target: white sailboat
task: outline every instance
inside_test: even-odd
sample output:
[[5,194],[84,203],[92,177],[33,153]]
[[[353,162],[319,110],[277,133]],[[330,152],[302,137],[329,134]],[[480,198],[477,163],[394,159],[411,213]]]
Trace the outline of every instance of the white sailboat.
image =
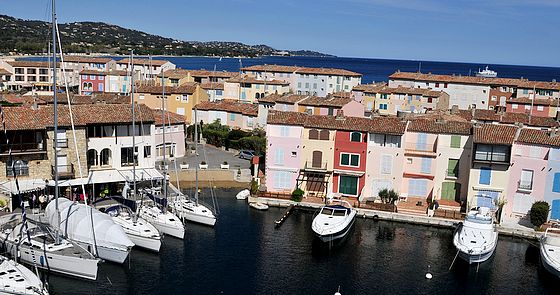
[[[185,233],[185,228],[181,219],[171,212],[167,211],[167,172],[165,169],[163,178],[164,198],[158,198],[151,194],[152,193],[144,190],[144,195],[148,196],[153,201],[153,205],[141,204],[138,213],[139,216],[145,219],[152,224],[161,232],[166,235],[169,235],[180,239],[184,239]],[[162,135],[163,141],[163,156],[164,168],[165,166],[165,152],[166,148],[165,144],[165,128],[166,130],[165,121],[165,84],[162,70],[162,101],[163,131]]]
[[550,230],[558,230],[558,228],[548,228],[543,235],[540,240],[540,255],[542,264],[544,268],[556,277],[560,278],[560,236],[556,235],[550,233]]
[[348,202],[340,199],[334,199],[330,196],[329,203],[321,208],[319,212],[314,218],[312,224],[312,229],[315,234],[321,241],[326,242],[334,241],[343,237],[349,232],[355,220],[357,212]]
[[496,249],[498,238],[498,233],[493,221],[492,212],[489,207],[481,207],[476,210],[471,210],[467,215],[463,223],[459,225],[454,235],[453,242],[458,251],[459,258],[461,258],[470,264],[483,262],[490,258]]
[[[188,221],[194,222],[205,225],[214,226],[216,222],[216,217],[214,213],[207,207],[199,203],[198,198],[199,194],[198,179],[198,165],[195,165],[195,177],[196,181],[195,190],[195,199],[191,200],[183,195],[178,196],[173,203],[172,207],[176,213],[179,217]],[[198,132],[197,111],[195,107],[195,119],[194,117],[195,125],[195,153],[198,157]]]
[[35,295],[47,295],[48,291],[44,288],[44,284],[40,280],[33,272],[22,265],[17,263],[13,260],[11,260],[3,256],[0,256],[0,294]]

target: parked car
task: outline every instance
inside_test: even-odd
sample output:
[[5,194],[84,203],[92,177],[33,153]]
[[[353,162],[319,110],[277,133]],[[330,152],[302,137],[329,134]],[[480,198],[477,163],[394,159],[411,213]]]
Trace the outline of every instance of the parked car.
[[241,150],[239,153],[239,158],[244,159],[248,159],[248,160],[252,159],[252,157],[256,154],[255,151],[249,150]]

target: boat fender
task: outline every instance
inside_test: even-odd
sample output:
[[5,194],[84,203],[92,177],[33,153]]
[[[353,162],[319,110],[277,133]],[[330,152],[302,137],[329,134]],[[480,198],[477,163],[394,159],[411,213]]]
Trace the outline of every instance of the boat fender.
[[433,277],[431,273],[427,272],[429,273],[426,273],[425,277],[427,278],[425,279],[432,279],[432,277]]

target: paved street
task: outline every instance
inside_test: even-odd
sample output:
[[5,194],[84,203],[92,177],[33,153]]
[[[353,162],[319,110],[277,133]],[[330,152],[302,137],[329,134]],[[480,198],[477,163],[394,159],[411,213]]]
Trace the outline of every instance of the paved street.
[[[208,169],[220,169],[220,165],[226,160],[230,166],[229,168],[230,170],[237,169],[250,169],[250,161],[248,160],[241,159],[237,157],[237,153],[222,150],[213,146],[200,144],[198,147],[198,156],[191,154],[190,150],[188,150],[188,153],[185,157],[177,159],[177,169],[180,169],[180,165],[185,163],[189,164],[189,169],[194,169],[195,165],[205,160],[208,164]],[[171,170],[175,169],[172,162],[169,168]]]

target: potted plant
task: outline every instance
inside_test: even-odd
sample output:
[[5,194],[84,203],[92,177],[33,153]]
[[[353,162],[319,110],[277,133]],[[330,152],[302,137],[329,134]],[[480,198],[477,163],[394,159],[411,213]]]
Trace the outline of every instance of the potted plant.
[[229,165],[227,161],[224,161],[220,166],[221,169],[229,169]]
[[208,164],[204,161],[203,161],[199,164],[199,168],[202,169],[208,169]]
[[304,191],[302,189],[298,188],[292,192],[292,196],[291,200],[297,202],[301,202],[302,198],[304,194]]
[[180,165],[181,170],[189,169],[189,164],[185,162],[184,162],[181,164]]
[[191,148],[191,154],[195,154],[196,153],[196,149],[195,146],[191,146],[190,150]]

